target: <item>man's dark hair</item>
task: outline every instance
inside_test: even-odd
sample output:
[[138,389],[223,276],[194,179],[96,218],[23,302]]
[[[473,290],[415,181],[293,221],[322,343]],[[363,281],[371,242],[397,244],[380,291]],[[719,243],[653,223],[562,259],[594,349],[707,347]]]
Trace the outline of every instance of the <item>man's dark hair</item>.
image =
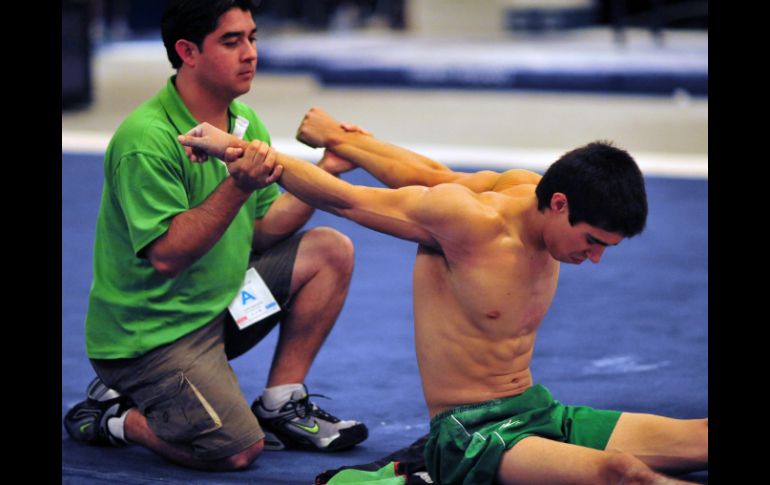
[[164,11],[161,21],[161,34],[168,58],[174,69],[178,69],[182,64],[182,60],[175,51],[175,44],[177,40],[183,39],[193,42],[202,50],[203,39],[217,28],[220,16],[232,8],[236,7],[254,14],[259,1],[247,0],[171,0]]
[[540,181],[536,189],[539,212],[549,208],[552,195],[557,192],[565,194],[568,202],[569,220],[571,225],[583,222],[609,232],[618,233],[626,238],[641,233],[645,226],[648,210],[644,180],[640,170],[633,158],[625,151],[615,147],[609,142],[597,141],[570,151],[550,166]]

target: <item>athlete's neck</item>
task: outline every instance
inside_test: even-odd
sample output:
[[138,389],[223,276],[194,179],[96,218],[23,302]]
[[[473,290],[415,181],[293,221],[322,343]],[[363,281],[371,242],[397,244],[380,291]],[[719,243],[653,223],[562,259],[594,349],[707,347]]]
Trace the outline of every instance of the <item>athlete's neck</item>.
[[527,203],[526,207],[522,213],[522,225],[521,234],[522,242],[527,246],[539,251],[545,250],[546,247],[544,239],[544,227],[546,220],[545,213],[538,210],[538,202],[537,197],[534,193]]

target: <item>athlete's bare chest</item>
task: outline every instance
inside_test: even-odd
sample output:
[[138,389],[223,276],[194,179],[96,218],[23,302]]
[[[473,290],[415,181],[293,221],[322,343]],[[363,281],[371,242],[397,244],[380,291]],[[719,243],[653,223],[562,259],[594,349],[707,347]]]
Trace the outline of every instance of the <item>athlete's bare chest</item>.
[[424,296],[434,300],[432,306],[442,308],[454,307],[465,314],[466,319],[482,327],[485,332],[493,330],[507,336],[523,335],[534,331],[542,320],[552,301],[558,280],[558,263],[549,259],[533,260],[519,253],[499,251],[486,254],[481,257],[449,265],[440,256],[432,255],[419,256],[415,268],[415,290],[419,290],[422,282]]

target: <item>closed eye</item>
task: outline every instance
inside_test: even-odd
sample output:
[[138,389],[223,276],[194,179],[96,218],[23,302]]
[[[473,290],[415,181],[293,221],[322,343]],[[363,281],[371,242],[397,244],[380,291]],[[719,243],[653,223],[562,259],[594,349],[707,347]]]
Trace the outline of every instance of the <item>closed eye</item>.
[[586,235],[586,240],[588,244],[595,245],[600,245],[604,247],[613,246],[615,246],[615,244],[610,244],[593,236],[589,234]]

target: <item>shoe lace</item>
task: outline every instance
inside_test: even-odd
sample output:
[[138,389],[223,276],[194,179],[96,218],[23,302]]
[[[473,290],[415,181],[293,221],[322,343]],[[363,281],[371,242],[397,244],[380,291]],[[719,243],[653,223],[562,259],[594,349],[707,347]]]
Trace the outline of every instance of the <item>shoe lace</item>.
[[339,422],[340,419],[323,410],[308,399],[311,397],[319,397],[331,400],[331,398],[321,394],[309,394],[295,402],[295,411],[300,418],[304,418],[309,415],[334,423]]

